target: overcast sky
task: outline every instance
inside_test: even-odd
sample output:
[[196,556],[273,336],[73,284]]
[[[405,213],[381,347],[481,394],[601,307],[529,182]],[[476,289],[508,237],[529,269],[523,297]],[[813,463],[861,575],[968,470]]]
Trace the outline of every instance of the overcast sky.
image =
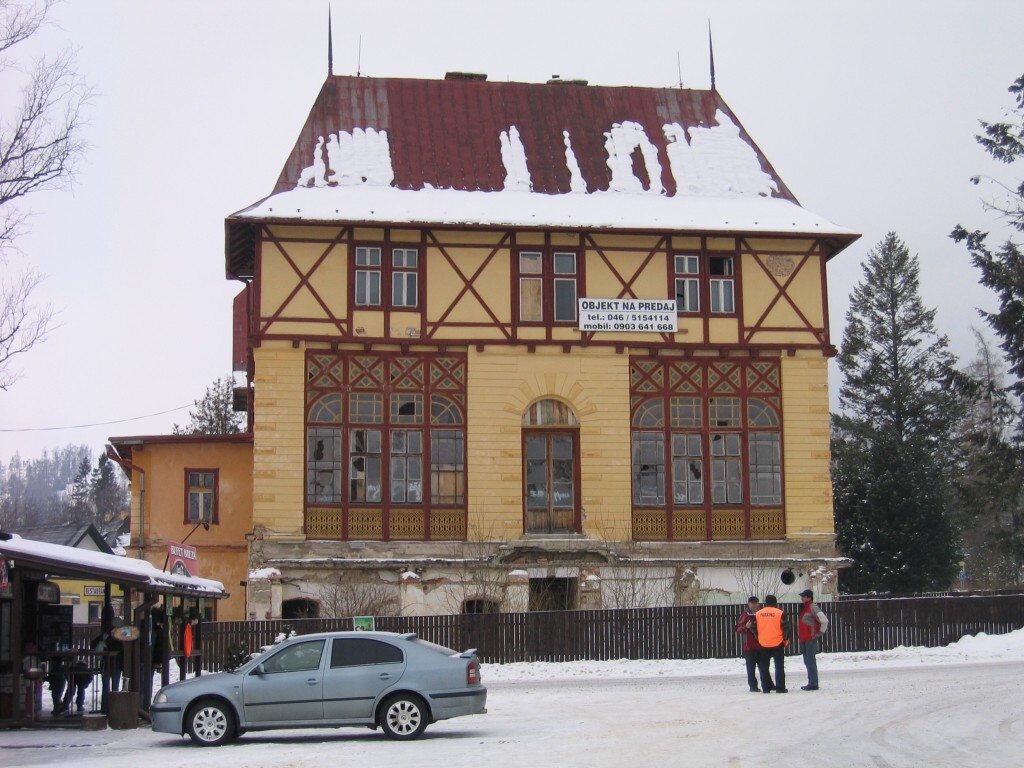
[[[947,239],[953,225],[994,228],[969,177],[998,170],[973,140],[979,118],[1000,119],[1013,102],[1006,89],[1023,71],[1024,4],[1016,0],[853,2],[522,0],[513,4],[471,0],[376,0],[371,3],[334,2],[334,73],[440,79],[449,70],[485,72],[493,80],[542,82],[555,74],[600,85],[678,86],[709,87],[707,28],[713,26],[717,88],[805,208],[864,235],[829,264],[832,341],[839,346],[850,287],[861,279],[864,255],[892,229],[921,257],[923,300],[938,311],[937,324],[965,363],[973,356],[977,307],[994,307],[962,247]],[[47,276],[36,296],[59,311],[58,324],[44,345],[17,361],[24,375],[0,400],[0,461],[36,458],[47,448],[85,442],[98,454],[108,436],[163,434],[188,421],[189,406],[231,367],[231,301],[242,285],[224,279],[223,218],[269,194],[326,74],[327,0],[95,0],[63,4],[39,42],[50,48],[76,45],[80,73],[97,90],[88,114],[87,139],[92,146],[70,192],[44,193],[29,199],[32,232],[18,242],[23,255],[8,260],[5,271],[31,262]],[[12,103],[9,89],[0,87],[0,109]]]

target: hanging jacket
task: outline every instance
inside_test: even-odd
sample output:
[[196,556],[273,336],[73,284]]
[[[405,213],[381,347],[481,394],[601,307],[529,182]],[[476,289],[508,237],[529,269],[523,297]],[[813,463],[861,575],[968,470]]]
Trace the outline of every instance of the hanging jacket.
[[798,626],[798,637],[801,643],[807,642],[817,638],[826,631],[829,625],[829,620],[815,602],[812,601],[802,606]]
[[761,649],[755,630],[756,613],[749,612],[749,609],[745,609],[735,623],[735,631],[743,636],[743,646],[742,650],[745,652]]
[[783,611],[776,606],[766,606],[756,613],[756,628],[757,638],[762,648],[775,648],[782,645],[786,639],[783,618]]

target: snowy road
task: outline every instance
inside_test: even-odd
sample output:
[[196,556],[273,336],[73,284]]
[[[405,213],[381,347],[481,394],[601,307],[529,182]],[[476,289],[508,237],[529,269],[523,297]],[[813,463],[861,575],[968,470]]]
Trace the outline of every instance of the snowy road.
[[1024,744],[1024,717],[1020,703],[1024,660],[895,668],[822,669],[822,691],[810,693],[797,690],[804,680],[802,666],[796,658],[789,664],[790,694],[749,694],[738,660],[735,675],[642,675],[630,680],[558,679],[489,681],[489,714],[436,724],[416,743],[396,743],[366,729],[249,733],[233,744],[215,749],[199,749],[186,740],[141,729],[125,731],[0,731],[0,766],[51,766],[72,762],[76,768],[299,768],[347,764],[452,768],[522,766],[584,766],[592,768],[631,766],[724,766],[728,768],[803,765],[893,768],[920,766],[954,767],[1019,765]]

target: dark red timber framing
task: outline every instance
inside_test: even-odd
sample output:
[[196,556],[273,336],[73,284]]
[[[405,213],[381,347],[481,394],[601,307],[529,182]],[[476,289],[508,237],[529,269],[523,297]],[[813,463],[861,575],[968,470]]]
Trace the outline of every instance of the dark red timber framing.
[[264,228],[264,242],[273,246],[295,273],[298,277],[298,282],[271,316],[261,319],[261,332],[265,332],[275,322],[281,319],[285,310],[304,287],[323,309],[327,318],[289,317],[289,320],[299,320],[303,322],[326,323],[333,326],[338,335],[349,335],[348,325],[341,319],[334,317],[329,307],[310,282],[312,275],[345,240],[349,231],[343,227],[325,248],[319,257],[305,273],[295,262],[284,245],[287,242],[312,242],[307,240],[286,240],[274,235],[270,228]]
[[[766,331],[807,332],[814,336],[823,346],[828,344],[828,340],[826,292],[823,285],[822,295],[823,299],[822,310],[825,321],[821,326],[814,326],[791,296],[787,290],[806,266],[814,260],[819,260],[824,258],[820,243],[816,241],[802,254],[786,251],[756,251],[747,244],[746,240],[741,240],[740,252],[754,255],[754,260],[775,287],[776,293],[758,319],[744,329],[743,342],[751,342],[756,333]],[[783,301],[787,303],[803,324],[800,326],[766,326],[765,321],[776,306]],[[780,260],[777,266],[772,264],[773,256]],[[824,281],[824,267],[820,271]],[[785,279],[781,283],[777,273]],[[793,259],[800,259],[794,266]]]
[[[782,538],[785,533],[781,375],[779,358],[729,358],[631,357],[630,366],[634,538],[638,540],[741,540]],[[762,445],[758,460],[752,460],[751,451]]]
[[[424,326],[427,338],[433,338],[439,329],[446,327],[476,327],[499,328],[506,339],[510,341],[513,337],[510,323],[502,322],[490,308],[482,293],[476,288],[476,282],[502,251],[508,249],[513,241],[513,235],[510,231],[503,234],[500,241],[492,247],[490,252],[472,274],[467,276],[456,259],[448,251],[443,243],[439,240],[436,232],[424,230],[424,242],[439,252],[461,281],[463,285],[449,304],[439,315],[437,321],[424,317]],[[471,294],[477,301],[482,311],[489,317],[491,322],[468,323],[464,322],[446,324],[450,315],[467,294]],[[465,243],[459,243],[460,247],[465,247]]]
[[465,454],[467,363],[463,353],[308,350],[306,356],[305,527],[309,538],[389,540],[460,540],[466,538],[467,458]]

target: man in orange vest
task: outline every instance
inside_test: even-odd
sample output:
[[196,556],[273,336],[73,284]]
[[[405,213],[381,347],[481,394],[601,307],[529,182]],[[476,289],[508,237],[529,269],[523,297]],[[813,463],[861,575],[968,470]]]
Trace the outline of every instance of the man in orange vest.
[[[756,614],[756,628],[758,641],[760,645],[758,664],[763,692],[768,693],[774,690],[778,693],[787,693],[784,664],[785,648],[789,646],[788,631],[783,612],[778,606],[776,595],[765,595],[764,606]],[[774,660],[775,679],[773,683],[769,673],[769,660]]]

